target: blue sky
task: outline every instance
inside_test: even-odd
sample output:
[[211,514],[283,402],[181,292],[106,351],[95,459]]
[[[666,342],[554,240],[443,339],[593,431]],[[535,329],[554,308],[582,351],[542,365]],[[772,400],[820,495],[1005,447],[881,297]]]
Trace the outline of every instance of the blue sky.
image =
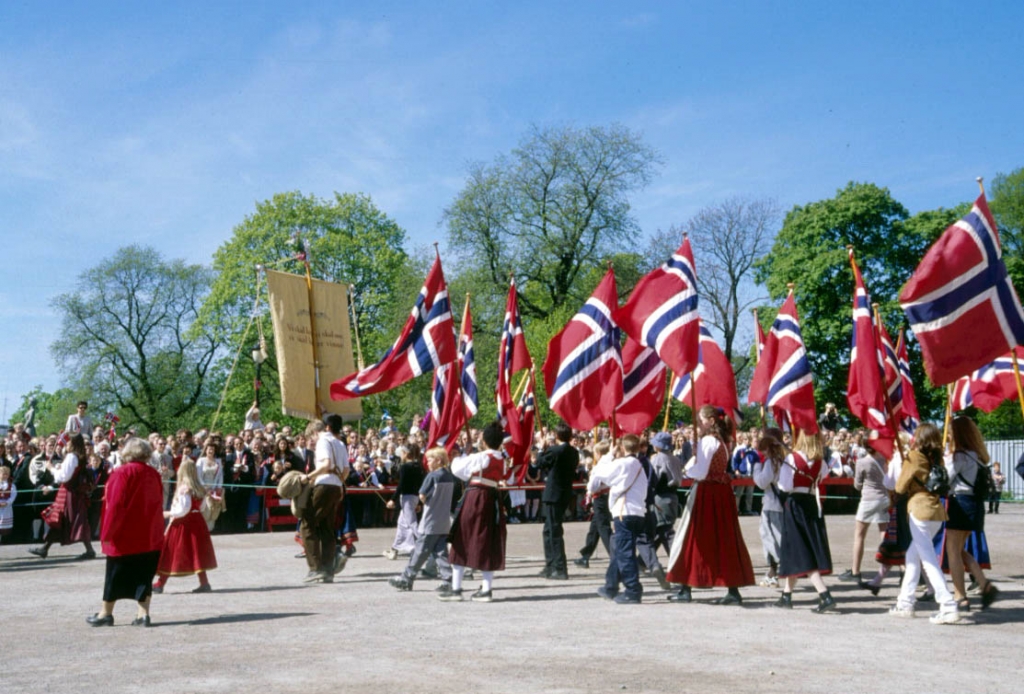
[[291,189],[328,197],[333,191],[364,193],[408,231],[413,246],[444,240],[440,215],[462,186],[469,162],[488,161],[514,147],[532,126],[626,124],[658,151],[665,162],[653,184],[634,198],[634,212],[646,234],[683,223],[702,207],[734,195],[774,196],[784,208],[830,197],[850,180],[877,182],[913,212],[973,200],[975,178],[1024,167],[1023,3],[885,2],[694,3],[596,2],[323,2],[40,3],[7,1],[0,5],[0,231],[6,263],[0,279],[0,390],[10,414],[33,385],[55,390],[62,382],[47,349],[60,327],[49,301],[75,287],[77,276],[130,242],[152,245],[169,257],[204,263],[258,201]]

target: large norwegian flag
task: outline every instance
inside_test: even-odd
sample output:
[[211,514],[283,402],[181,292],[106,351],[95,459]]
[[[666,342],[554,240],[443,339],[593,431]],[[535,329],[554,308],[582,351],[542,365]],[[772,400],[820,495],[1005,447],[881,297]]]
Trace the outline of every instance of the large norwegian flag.
[[1003,260],[997,228],[982,193],[977,199],[969,214],[948,228],[926,254],[900,293],[899,299],[922,350],[926,371],[935,385],[944,385],[991,362],[1024,342],[1024,310],[1010,280]]
[[663,265],[644,276],[633,290],[627,303],[615,313],[614,320],[630,337],[644,345],[653,348],[663,362],[677,374],[688,373],[697,367],[699,344],[699,322],[695,267],[689,239],[685,239],[680,248]]
[[883,372],[883,380],[892,410],[892,414],[898,421],[903,412],[903,383],[897,350],[880,316],[876,316],[876,321],[878,338],[879,356]]
[[378,363],[333,382],[330,387],[331,399],[343,400],[387,391],[397,387],[416,377],[454,361],[457,355],[453,317],[450,308],[449,298],[439,256],[433,263],[409,317],[399,337]]
[[498,376],[496,390],[497,412],[507,436],[505,440],[521,446],[524,442],[523,434],[520,430],[520,419],[514,399],[512,380],[513,375],[524,368],[532,368],[532,360],[528,351],[518,309],[517,289],[513,278],[510,285],[498,358]]
[[874,430],[892,435],[894,429],[889,425],[885,397],[881,352],[870,300],[851,247],[849,251],[849,259],[854,276],[853,321],[852,346],[848,374],[847,401],[850,412],[859,419],[867,429]]
[[631,338],[627,337],[622,353],[623,367],[623,395],[621,403],[615,412],[616,429],[620,432],[639,435],[653,424],[661,410],[665,395],[666,365],[658,357],[653,348],[646,347]]
[[461,375],[461,390],[463,401],[468,418],[474,416],[478,411],[478,392],[474,350],[473,345],[473,327],[470,309],[469,297],[467,296],[461,327],[458,349],[458,358]]
[[901,329],[898,336],[896,349],[901,379],[901,411],[900,424],[902,429],[912,435],[920,423],[920,416],[909,365],[909,358],[905,334]]
[[[957,381],[954,389],[953,402],[953,409],[958,411],[972,405],[985,412],[991,412],[1007,400],[1018,398],[1014,373],[1012,354],[1008,353]],[[1024,347],[1016,347],[1018,361],[1024,359]]]
[[767,337],[763,354],[755,369],[750,387],[749,402],[764,404],[771,408],[777,421],[782,422],[787,416],[792,426],[808,433],[816,433],[818,429],[810,365],[800,329],[794,295],[791,291],[778,314]]
[[698,408],[704,405],[710,405],[721,408],[738,422],[741,418],[735,382],[735,376],[731,365],[707,328],[701,322],[700,331],[701,335],[698,367],[690,374],[675,375],[672,386],[672,394],[675,399],[691,407],[695,403]]
[[546,359],[542,368],[550,408],[559,415],[572,427],[579,430],[588,430],[603,421],[609,420],[622,399],[623,387],[622,360],[619,329],[612,319],[612,313],[617,307],[617,295],[614,271],[610,268],[587,302],[562,330],[549,341]]
[[517,484],[523,484],[528,466],[532,447],[535,427],[536,400],[535,391],[535,376],[531,367],[528,383],[520,399],[515,411],[522,440],[518,442],[511,442],[505,444],[514,469]]
[[427,447],[442,446],[450,453],[456,445],[459,432],[466,422],[467,418],[460,381],[459,361],[455,360],[449,364],[444,365],[435,370],[432,395]]

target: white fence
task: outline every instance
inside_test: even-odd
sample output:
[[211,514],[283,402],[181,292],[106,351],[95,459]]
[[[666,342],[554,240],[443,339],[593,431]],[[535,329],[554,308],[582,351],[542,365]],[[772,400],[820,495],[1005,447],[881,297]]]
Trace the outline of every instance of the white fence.
[[990,455],[990,460],[1000,462],[1002,471],[1006,478],[1006,483],[1004,487],[1004,492],[1010,492],[1014,499],[1024,499],[1024,479],[1017,475],[1015,467],[1018,460],[1024,452],[1024,439],[1013,439],[1015,440],[986,441],[986,446]]

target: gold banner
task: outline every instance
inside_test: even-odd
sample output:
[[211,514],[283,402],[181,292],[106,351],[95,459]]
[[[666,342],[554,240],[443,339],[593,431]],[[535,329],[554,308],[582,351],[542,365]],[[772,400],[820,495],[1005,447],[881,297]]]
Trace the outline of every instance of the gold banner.
[[282,409],[285,414],[310,420],[318,418],[318,401],[322,412],[340,414],[347,422],[362,417],[360,399],[334,401],[330,398],[329,387],[332,382],[355,371],[352,348],[346,286],[317,280],[312,281],[316,331],[316,355],[320,365],[319,398],[317,392],[308,294],[305,276],[266,270],[281,390]]

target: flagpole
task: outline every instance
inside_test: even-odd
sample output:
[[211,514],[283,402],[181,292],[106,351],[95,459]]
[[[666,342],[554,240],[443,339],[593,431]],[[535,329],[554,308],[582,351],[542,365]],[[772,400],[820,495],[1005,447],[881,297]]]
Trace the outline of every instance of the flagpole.
[[1022,415],[1024,415],[1024,386],[1022,386],[1022,381],[1015,347],[1011,352],[1015,380],[1018,394],[1018,398],[1022,409]]
[[672,397],[671,390],[671,384],[673,375],[672,370],[666,367],[667,377],[665,396],[666,405],[662,431],[668,431],[668,426],[670,417],[671,401]]
[[943,449],[945,450],[947,445],[952,415],[952,400],[953,384],[947,384],[947,399],[945,416],[944,420],[943,437]]
[[314,369],[315,401],[315,413],[318,420],[323,414],[323,409],[320,400],[320,364],[317,343],[316,313],[309,257],[309,253],[304,251],[302,260],[304,265],[309,310],[310,336]]
[[[757,307],[752,310],[755,323],[755,366],[759,365],[760,361],[760,351],[761,345],[757,343],[756,339],[760,326]],[[760,403],[759,406],[761,425],[762,430],[766,428],[766,409],[764,403]]]
[[690,371],[691,398],[691,407],[693,414],[693,445],[694,453],[696,454],[698,439],[698,416],[696,390],[695,378],[694,371]]
[[361,347],[358,326],[355,295],[355,284],[348,284],[349,290],[353,331],[355,339],[357,362],[357,370],[362,371],[365,367]]
[[[471,416],[465,401],[465,392],[462,391],[461,378],[462,372],[461,367],[465,367],[463,363],[460,367],[460,375],[459,386],[461,397],[461,401],[464,413],[464,420],[463,429],[466,433],[468,445],[472,445],[469,423]],[[470,308],[470,293],[466,292],[465,302],[460,331],[464,331]],[[462,346],[458,345],[457,351]],[[461,332],[460,334],[460,342],[461,340]]]

